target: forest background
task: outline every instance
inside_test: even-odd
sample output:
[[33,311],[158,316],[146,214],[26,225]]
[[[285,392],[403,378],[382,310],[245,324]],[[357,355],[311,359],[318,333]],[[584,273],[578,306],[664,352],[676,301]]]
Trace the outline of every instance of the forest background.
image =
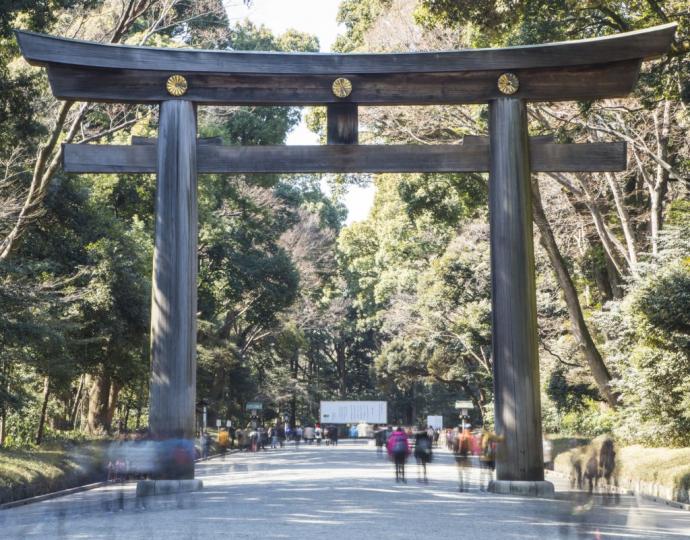
[[[387,399],[392,422],[423,423],[428,413],[456,421],[455,399],[472,399],[474,424],[493,420],[487,177],[481,174],[330,176],[331,195],[323,195],[319,176],[204,176],[199,177],[198,400],[208,405],[210,422],[218,418],[247,422],[246,402],[263,401],[265,421],[287,413],[292,423],[315,421],[320,399]],[[589,437],[612,432],[623,442],[671,446],[690,446],[690,60],[690,11],[686,1],[457,0],[343,0],[338,17],[347,30],[334,45],[339,52],[393,52],[505,46],[595,37],[676,21],[679,29],[669,55],[644,65],[636,92],[628,98],[584,103],[541,103],[528,108],[531,135],[552,135],[560,142],[627,141],[629,169],[622,173],[533,175],[533,197],[543,417],[546,432]],[[61,102],[53,100],[44,72],[22,61],[11,29],[19,28],[109,43],[230,50],[319,51],[317,38],[293,30],[277,36],[246,21],[231,25],[221,0],[0,0],[0,443],[4,447],[29,447],[46,441],[106,436],[146,427],[149,365],[149,319],[155,177],[148,175],[66,175],[60,170],[61,142],[127,143],[132,135],[156,136],[157,107]],[[362,143],[460,143],[465,135],[487,134],[487,106],[361,107]],[[278,107],[199,108],[199,136],[222,138],[225,144],[281,144],[304,113],[310,127],[324,138],[325,110]],[[348,184],[375,183],[375,204],[368,219],[347,226],[341,197]]]

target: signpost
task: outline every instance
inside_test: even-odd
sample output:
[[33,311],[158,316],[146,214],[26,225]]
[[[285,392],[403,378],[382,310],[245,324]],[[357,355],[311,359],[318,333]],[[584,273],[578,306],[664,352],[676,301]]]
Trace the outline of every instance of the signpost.
[[466,426],[465,421],[468,415],[468,411],[474,408],[473,402],[469,400],[460,400],[455,402],[455,408],[461,410],[460,418],[461,420],[461,428],[464,430]]

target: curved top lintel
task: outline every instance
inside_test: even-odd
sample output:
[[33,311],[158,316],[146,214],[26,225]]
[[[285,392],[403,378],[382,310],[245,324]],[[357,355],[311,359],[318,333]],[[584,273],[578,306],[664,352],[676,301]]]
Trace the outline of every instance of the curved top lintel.
[[439,52],[365,54],[297,53],[226,51],[143,47],[107,44],[69,39],[23,31],[15,31],[23,55],[32,65],[45,66],[57,64],[79,66],[84,68],[131,69],[209,73],[304,75],[431,73],[542,68],[551,68],[608,63],[636,59],[649,59],[663,55],[668,50],[677,24],[671,23],[641,30],[592,39],[493,49],[469,49]]

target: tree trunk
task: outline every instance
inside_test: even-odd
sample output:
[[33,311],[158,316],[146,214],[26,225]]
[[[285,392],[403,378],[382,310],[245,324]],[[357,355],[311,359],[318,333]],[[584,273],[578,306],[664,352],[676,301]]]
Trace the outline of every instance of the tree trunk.
[[89,394],[89,402],[87,424],[87,431],[91,434],[101,434],[108,431],[107,427],[108,401],[110,390],[110,382],[109,377],[103,374],[91,376],[92,382]]
[[627,208],[624,201],[622,192],[614,174],[607,171],[604,175],[613,194],[614,200],[621,226],[625,239],[628,252],[628,259],[631,270],[634,275],[637,271],[637,264],[638,264],[634,233]]
[[70,415],[69,422],[74,430],[76,426],[76,419],[78,410],[81,403],[85,381],[85,376],[86,375],[82,374],[77,392],[76,392],[74,404],[71,411]]
[[532,183],[533,187],[533,217],[540,233],[540,242],[546,251],[555,273],[563,294],[571,322],[572,331],[580,349],[588,362],[593,377],[600,392],[609,405],[614,409],[617,404],[617,396],[610,386],[611,376],[596,346],[586,325],[580,304],[576,289],[568,272],[566,264],[561,254],[543,208],[539,191],[538,180],[534,179]]
[[[6,438],[7,408],[7,403],[3,399],[0,409],[0,447],[4,446]],[[6,384],[7,395],[10,395],[9,370],[9,361],[2,361],[2,378],[0,379],[0,383]]]
[[[657,163],[654,185],[648,185],[650,200],[650,232],[652,248],[652,254],[658,255],[658,237],[663,225],[663,204],[668,189],[669,171],[658,162]],[[668,160],[669,133],[670,131],[670,109],[671,101],[665,100],[663,106],[663,110],[661,123],[658,118],[658,109],[654,115],[654,122],[656,130],[657,142],[657,157],[659,161],[664,162]]]
[[114,381],[111,381],[108,396],[108,404],[106,412],[105,423],[105,427],[107,432],[111,433],[114,414],[117,408],[117,402],[119,394],[121,389],[121,385]]
[[347,394],[346,362],[346,347],[342,342],[335,344],[336,358],[336,366],[338,377],[338,389],[340,399],[345,399]]
[[48,376],[44,376],[44,386],[42,402],[41,411],[39,419],[39,423],[38,427],[35,441],[37,445],[40,445],[43,439],[45,422],[47,408],[50,391],[50,380]]

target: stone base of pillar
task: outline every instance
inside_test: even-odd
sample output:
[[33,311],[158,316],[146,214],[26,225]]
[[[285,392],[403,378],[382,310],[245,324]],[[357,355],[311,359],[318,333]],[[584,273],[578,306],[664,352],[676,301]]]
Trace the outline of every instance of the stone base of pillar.
[[499,480],[492,480],[489,484],[487,491],[498,494],[505,494],[543,498],[555,498],[554,485],[548,481],[521,481]]
[[199,479],[187,479],[183,480],[142,480],[137,483],[136,494],[137,497],[144,497],[158,495],[163,495],[199,491],[203,488],[203,482]]

